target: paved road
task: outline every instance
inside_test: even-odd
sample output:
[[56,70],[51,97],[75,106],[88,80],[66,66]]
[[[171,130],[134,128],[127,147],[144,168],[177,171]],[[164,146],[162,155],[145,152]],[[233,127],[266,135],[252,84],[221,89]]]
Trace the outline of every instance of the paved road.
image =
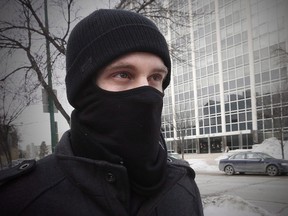
[[288,216],[288,176],[281,176],[273,177],[262,175],[241,175],[227,176],[221,173],[197,173],[196,180],[199,187],[201,193],[203,197],[207,197],[217,195],[229,195],[238,196],[245,200],[254,205],[262,208],[268,211],[274,215],[284,216]]

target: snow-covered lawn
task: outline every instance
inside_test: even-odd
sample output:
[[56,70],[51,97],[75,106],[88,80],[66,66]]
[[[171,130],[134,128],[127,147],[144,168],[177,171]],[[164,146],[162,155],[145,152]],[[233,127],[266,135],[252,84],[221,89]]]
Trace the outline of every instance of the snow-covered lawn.
[[[204,211],[204,216],[224,216],[228,215],[239,216],[274,216],[265,210],[254,205],[244,200],[240,197],[227,195],[220,195],[222,196],[207,197],[203,199]],[[211,153],[212,160],[211,158],[190,159],[186,159],[196,172],[220,172],[218,168],[218,164],[219,160],[228,156],[236,151],[229,151],[228,153],[224,153],[219,155],[214,159]],[[276,158],[282,159],[282,157],[280,141],[275,138],[269,138],[262,142],[261,144],[255,145],[251,151],[264,152]],[[284,141],[284,154],[286,161],[288,158],[288,141]],[[238,151],[244,151],[242,150],[235,150]]]

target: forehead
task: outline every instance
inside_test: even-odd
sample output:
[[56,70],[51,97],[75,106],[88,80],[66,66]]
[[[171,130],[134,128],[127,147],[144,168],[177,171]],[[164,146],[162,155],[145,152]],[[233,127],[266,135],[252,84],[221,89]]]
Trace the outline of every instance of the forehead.
[[151,53],[141,52],[135,52],[124,55],[123,55],[113,61],[105,67],[103,68],[108,68],[126,66],[131,66],[139,64],[139,65],[143,64],[151,67],[159,68],[159,70],[162,70],[168,73],[168,70],[164,63],[160,57],[156,55]]

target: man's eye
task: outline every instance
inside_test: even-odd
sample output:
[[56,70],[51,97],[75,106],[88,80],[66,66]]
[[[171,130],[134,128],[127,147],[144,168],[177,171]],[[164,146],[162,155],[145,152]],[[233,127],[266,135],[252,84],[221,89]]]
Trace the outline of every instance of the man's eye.
[[160,74],[154,74],[153,76],[152,74],[152,79],[155,81],[162,81],[163,80],[163,76]]
[[121,72],[116,74],[115,73],[114,77],[119,78],[125,79],[129,79],[130,78],[129,74],[124,72]]

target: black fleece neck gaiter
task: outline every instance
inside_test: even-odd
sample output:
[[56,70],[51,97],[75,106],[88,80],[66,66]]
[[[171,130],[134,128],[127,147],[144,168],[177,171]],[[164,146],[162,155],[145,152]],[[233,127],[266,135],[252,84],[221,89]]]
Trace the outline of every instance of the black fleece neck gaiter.
[[[125,91],[117,92],[106,91],[94,86],[86,88],[85,96],[80,99],[77,105],[80,109],[74,111],[72,117],[71,132],[72,130],[72,146],[74,154],[100,160],[106,160],[113,163],[117,163],[117,160],[122,160],[123,164],[127,169],[132,187],[136,192],[143,194],[150,194],[161,186],[165,178],[165,172],[167,157],[166,147],[161,136],[160,128],[161,126],[161,115],[163,103],[163,94],[154,88],[147,86]],[[79,130],[79,124],[82,129]]]

